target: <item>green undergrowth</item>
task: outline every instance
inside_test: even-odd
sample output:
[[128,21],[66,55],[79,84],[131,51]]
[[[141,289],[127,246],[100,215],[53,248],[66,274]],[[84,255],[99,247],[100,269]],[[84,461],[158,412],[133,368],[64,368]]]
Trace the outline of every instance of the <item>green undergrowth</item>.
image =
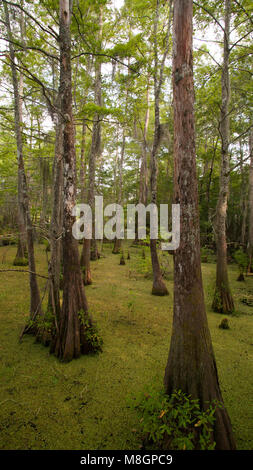
[[143,435],[143,447],[146,449],[179,450],[215,450],[215,442],[213,439],[213,434],[215,418],[215,412],[218,407],[223,405],[216,402],[208,403],[205,411],[201,409],[199,401],[188,395],[184,394],[181,390],[177,390],[169,396],[162,390],[158,391],[151,388],[149,392],[141,393],[130,402],[130,406],[137,410],[140,417],[141,428]]
[[[9,272],[0,272],[0,449],[139,449],[142,443],[142,430],[138,411],[129,407],[128,400],[152,385],[157,391],[161,389],[168,354],[172,323],[173,305],[173,258],[166,253],[166,285],[169,291],[169,297],[151,296],[152,282],[139,267],[142,259],[142,247],[124,246],[125,253],[129,250],[130,258],[123,267],[119,263],[120,255],[111,255],[112,245],[108,244],[104,248],[100,259],[92,264],[92,285],[85,287],[91,314],[98,326],[103,342],[103,352],[98,355],[83,356],[64,365],[49,353],[49,349],[35,342],[33,337],[27,334],[19,344],[19,335],[28,318],[29,306],[29,279],[27,273]],[[240,300],[253,293],[253,277],[246,278],[244,283],[237,283],[238,269],[236,265],[229,265],[230,280],[236,308],[234,314],[229,316],[229,329],[220,329],[219,325],[223,316],[210,311],[215,281],[215,264],[204,263],[202,267],[208,318],[224,401],[230,415],[238,449],[253,449],[253,412],[252,399],[253,373],[253,308]],[[37,272],[47,275],[45,245],[36,245]],[[0,269],[13,269],[13,262],[16,252],[16,246],[10,246]],[[38,277],[42,294],[47,280]],[[145,259],[150,260],[149,249],[145,247]],[[0,246],[0,261],[2,252],[5,248]],[[44,299],[44,308],[48,305]]]

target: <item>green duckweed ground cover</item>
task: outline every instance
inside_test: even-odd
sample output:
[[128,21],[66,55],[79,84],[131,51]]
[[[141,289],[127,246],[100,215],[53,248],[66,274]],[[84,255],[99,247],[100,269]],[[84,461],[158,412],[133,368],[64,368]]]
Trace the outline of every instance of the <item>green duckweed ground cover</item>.
[[[82,357],[67,364],[60,363],[44,346],[35,343],[33,337],[27,335],[20,344],[18,338],[29,312],[29,282],[27,274],[14,272],[0,272],[0,449],[72,449],[95,450],[112,449],[127,450],[138,449],[141,443],[137,413],[129,407],[128,398],[152,386],[162,388],[163,376],[168,354],[172,323],[173,295],[172,257],[168,255],[170,272],[167,276],[166,283],[170,295],[166,297],[151,296],[151,280],[142,274],[149,267],[148,248],[146,252],[146,261],[142,261],[142,248],[129,247],[131,259],[123,266],[119,266],[119,255],[111,255],[111,245],[106,245],[100,260],[92,263],[93,284],[86,288],[89,307],[97,323],[104,342],[103,351],[100,355]],[[230,415],[238,449],[253,449],[253,307],[242,301],[253,295],[253,278],[248,277],[244,283],[237,282],[238,271],[235,265],[229,265],[229,273],[236,306],[235,313],[229,317],[229,330],[220,329],[219,324],[224,316],[212,312],[210,307],[214,288],[215,274],[215,264],[204,263],[202,267],[208,318],[224,401]],[[12,269],[16,246],[0,247],[0,269]],[[36,245],[37,273],[47,274],[45,247]],[[42,292],[46,281],[40,278],[39,282]]]

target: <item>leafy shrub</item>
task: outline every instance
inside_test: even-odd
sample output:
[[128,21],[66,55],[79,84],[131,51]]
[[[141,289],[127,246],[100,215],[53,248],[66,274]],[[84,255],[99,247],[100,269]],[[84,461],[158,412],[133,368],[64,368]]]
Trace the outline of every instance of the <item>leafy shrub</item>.
[[48,333],[52,335],[55,333],[55,318],[53,312],[49,310],[42,315],[37,315],[36,319],[34,320],[29,320],[28,325],[29,327],[33,328],[35,327],[37,331],[43,331]]
[[216,402],[210,403],[208,408],[205,411],[200,408],[199,400],[193,399],[179,390],[168,396],[162,391],[153,391],[149,393],[141,394],[135,401],[131,400],[131,407],[137,410],[140,416],[141,429],[144,436],[143,441],[146,448],[154,449],[185,450],[212,450],[216,447],[213,438],[213,429],[215,418],[214,414],[219,404]]
[[93,324],[91,324],[84,311],[85,310],[80,310],[78,313],[79,320],[81,324],[84,328],[85,334],[85,338],[91,351],[95,353],[96,352],[102,351],[103,340],[102,339],[99,334],[97,327]]

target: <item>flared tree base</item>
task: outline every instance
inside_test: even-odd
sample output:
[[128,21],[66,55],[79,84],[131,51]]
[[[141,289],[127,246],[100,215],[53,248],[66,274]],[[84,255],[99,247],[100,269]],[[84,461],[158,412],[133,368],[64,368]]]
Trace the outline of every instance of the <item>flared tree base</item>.
[[229,289],[227,289],[224,287],[220,288],[216,287],[216,288],[212,305],[212,310],[217,313],[228,314],[229,314],[233,313],[234,309],[234,304],[232,296]]
[[59,324],[56,330],[56,334],[50,348],[50,352],[55,354],[61,361],[68,362],[75,358],[78,358],[82,355],[101,351],[102,341],[96,331],[96,329],[89,314],[88,315],[87,303],[82,284],[82,280],[79,272],[73,273],[69,277],[67,273],[66,285],[64,285],[62,310],[60,316]]
[[121,248],[121,240],[119,239],[115,239],[113,248],[112,253],[113,254],[120,254]]
[[[212,439],[215,444],[215,450],[236,450],[236,444],[234,438],[230,419],[224,404],[220,390],[218,380],[215,360],[212,353],[205,352],[206,344],[203,344],[195,356],[188,352],[192,349],[188,343],[186,350],[181,343],[179,352],[177,347],[173,349],[168,361],[167,367],[166,367],[164,380],[165,392],[169,395],[176,391],[181,390],[186,394],[191,396],[192,399],[198,399],[200,407],[203,411],[208,409],[210,405],[216,404],[214,416],[215,420],[213,426]],[[171,341],[181,341],[184,332],[181,332],[180,339],[172,338]],[[192,357],[197,357],[196,362],[192,361]]]
[[164,296],[169,295],[168,289],[167,288],[165,284],[161,278],[160,280],[156,281],[154,281],[152,289],[152,295],[160,296]]
[[16,257],[13,262],[13,266],[28,266],[29,264],[28,259],[25,257],[20,258]]
[[98,251],[94,252],[91,252],[90,256],[90,260],[93,261],[98,261],[96,260],[100,259],[100,253],[99,255]]

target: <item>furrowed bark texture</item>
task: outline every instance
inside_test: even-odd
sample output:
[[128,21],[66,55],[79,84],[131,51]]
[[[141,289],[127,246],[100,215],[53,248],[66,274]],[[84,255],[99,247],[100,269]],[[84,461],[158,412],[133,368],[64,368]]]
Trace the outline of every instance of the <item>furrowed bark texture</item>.
[[[194,111],[194,96],[192,50],[192,0],[174,0],[174,31],[173,66],[174,124],[174,202],[180,204],[181,216],[181,236],[180,247],[174,252],[174,309],[172,334],[169,355],[164,378],[165,390],[169,394],[178,389],[200,400],[200,404],[204,408],[208,406],[207,402],[217,399],[223,403],[219,385],[217,371],[206,314],[203,291],[200,257],[200,241],[195,146]],[[216,413],[214,436],[217,449],[231,449],[235,448],[229,417],[223,405]]]
[[84,202],[86,198],[86,189],[85,185],[86,181],[86,165],[85,152],[86,132],[87,128],[85,119],[84,121],[83,119],[82,128],[81,151],[80,158],[80,178],[81,194],[81,198],[80,196],[81,203],[85,203]]
[[71,53],[70,18],[69,0],[60,0],[60,84],[61,114],[63,118],[63,152],[64,174],[64,197],[63,220],[63,302],[59,322],[58,329],[54,343],[54,352],[62,361],[69,361],[86,353],[90,350],[85,331],[87,322],[91,325],[91,319],[88,314],[88,309],[87,302],[83,286],[78,249],[78,244],[72,235],[72,228],[74,221],[72,214],[72,210],[75,204],[75,167],[76,161],[74,140],[75,136],[72,109]]
[[51,282],[48,306],[51,310],[55,310],[57,321],[59,321],[60,307],[60,276],[62,256],[62,237],[63,215],[63,205],[62,201],[63,191],[63,123],[60,115],[59,114],[55,128],[56,133],[55,142],[54,169],[53,170],[53,206],[50,227],[50,241],[51,249],[50,268]]

